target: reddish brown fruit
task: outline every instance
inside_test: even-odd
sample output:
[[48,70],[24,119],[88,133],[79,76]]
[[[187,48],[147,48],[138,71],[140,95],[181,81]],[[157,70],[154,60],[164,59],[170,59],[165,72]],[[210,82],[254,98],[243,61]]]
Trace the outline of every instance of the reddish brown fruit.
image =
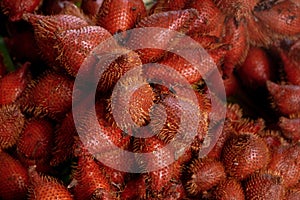
[[[132,76],[124,77],[119,81],[114,89],[113,93],[109,102],[108,108],[109,112],[109,117],[114,123],[116,125],[124,131],[130,131],[131,128],[136,127],[140,127],[146,125],[150,120],[150,110],[154,103],[155,95],[150,86],[139,74],[135,75]],[[128,99],[123,97],[128,95]]]
[[11,21],[16,21],[21,20],[23,14],[27,13],[31,13],[35,11],[39,7],[42,2],[42,0],[13,0],[15,1],[8,0],[5,0],[1,1],[1,7],[4,13],[8,15]]
[[188,2],[188,0],[157,0],[155,4],[153,6],[149,12],[150,14],[164,12],[169,11],[173,11],[182,10],[185,6],[186,2]]
[[187,192],[192,195],[196,195],[200,193],[201,192],[208,190],[214,186],[218,185],[219,182],[225,179],[226,175],[224,169],[224,168],[221,162],[211,159],[196,159],[188,166],[188,170],[190,174],[187,180],[186,187]]
[[293,118],[280,117],[278,124],[281,129],[283,133],[286,138],[291,139],[291,140],[296,142],[300,140],[300,128],[299,130],[300,122],[300,118]]
[[52,145],[53,132],[54,130],[52,125],[49,121],[42,119],[32,119],[28,121],[27,122],[24,129],[18,141],[17,145],[17,149],[18,153],[28,158],[33,159],[39,159],[49,157],[51,151]]
[[266,166],[270,159],[269,151],[267,146],[265,142],[261,138],[256,135],[250,134],[241,134],[237,135],[233,134],[226,142],[223,148],[221,158],[227,173],[229,175],[239,180],[244,179],[252,173]]
[[255,89],[258,87],[265,87],[266,85],[266,81],[268,80],[272,80],[274,77],[274,73],[272,69],[271,63],[268,56],[265,51],[261,48],[256,47],[252,47],[249,51],[247,56],[244,62],[238,69],[238,73],[242,81],[247,87]]
[[[171,148],[173,146],[162,149],[165,147],[165,143],[156,137],[154,136],[145,139],[143,138],[135,138],[134,145],[134,151],[137,153],[150,153],[148,154],[137,154],[137,161],[142,168],[147,172],[147,177],[149,177],[149,186],[155,195],[162,190],[167,187],[170,182],[172,178],[178,178],[180,174],[180,164],[177,162],[175,162],[175,149]],[[172,163],[169,166],[168,163]]]
[[23,19],[29,22],[33,26],[36,43],[39,48],[44,59],[49,63],[50,67],[57,69],[59,69],[60,63],[57,59],[61,55],[58,49],[53,47],[58,43],[57,34],[58,34],[66,30],[73,29],[77,29],[85,26],[89,26],[87,22],[77,17],[69,15],[61,15],[48,16],[29,14],[23,15]]
[[[111,91],[114,87],[115,85],[125,73],[131,70],[133,70],[132,73],[128,73],[133,76],[137,76],[139,78],[141,75],[139,68],[142,64],[138,54],[132,51],[128,52],[128,49],[123,48],[121,47],[117,47],[116,52],[115,54],[109,55],[111,54],[106,54],[103,56],[104,60],[100,59],[95,68],[93,78],[98,82],[99,80],[99,83],[97,87],[97,91],[100,92],[104,92]],[[132,69],[137,68],[137,70]],[[101,57],[101,52],[100,55]]]
[[[139,54],[142,61],[144,63],[155,61],[162,57],[164,53],[164,49],[168,48],[175,43],[171,39],[175,37],[174,32],[168,33],[159,31],[158,29],[151,29],[151,32],[147,29],[141,29],[131,34],[129,41],[126,45],[131,49],[141,49],[136,51]],[[147,28],[152,27],[163,28],[182,33],[187,33],[188,29],[198,16],[198,12],[194,9],[185,9],[187,10],[171,11],[153,14],[145,18],[139,22],[136,26],[136,28]],[[150,48],[145,48],[145,46],[152,46],[158,49]]]
[[283,63],[284,69],[284,71],[286,75],[287,81],[294,85],[300,85],[300,61],[296,61],[296,56],[294,59],[293,57],[288,55],[286,52],[282,51],[280,51],[280,57]]
[[73,198],[71,194],[64,185],[62,185],[59,181],[52,177],[42,176],[37,173],[35,169],[35,166],[31,166],[29,169],[30,184],[29,189],[29,200],[41,200],[46,199],[53,200],[57,199],[72,200]]
[[266,199],[279,200],[284,199],[284,188],[282,184],[282,180],[280,176],[276,175],[267,172],[263,172],[261,173],[255,173],[250,176],[247,180],[245,184],[245,195],[247,199],[258,199],[256,198],[262,199]]
[[227,19],[225,35],[224,39],[223,39],[225,43],[231,44],[231,48],[230,49],[227,53],[224,59],[224,63],[223,74],[227,76],[231,74],[233,69],[237,64],[241,64],[245,59],[246,58],[249,47],[248,35],[247,30],[246,23],[244,20],[238,21],[234,18],[229,18]]
[[[55,34],[56,40],[54,44],[55,48],[52,49],[52,50],[56,56],[55,60],[59,62],[60,65],[64,67],[67,72],[71,75],[75,77],[83,62],[85,58],[89,55],[92,50],[96,47],[103,41],[111,37],[110,33],[102,27],[96,26],[87,26],[77,29],[72,29],[68,30]],[[75,37],[78,40],[74,40]]]
[[25,64],[15,71],[8,74],[2,78],[0,80],[0,89],[1,93],[0,94],[0,105],[9,104],[15,102],[25,89],[29,81],[29,69],[30,63],[25,63]]
[[107,30],[112,34],[113,34],[125,31],[130,29],[133,28],[136,23],[146,16],[146,9],[144,4],[142,0],[104,0],[99,10],[99,12],[97,18],[97,25],[101,26]]
[[55,15],[61,13],[61,12],[64,8],[65,2],[74,4],[77,3],[81,3],[81,0],[43,0],[43,4],[42,9],[44,14],[47,15]]
[[244,192],[242,187],[240,183],[234,179],[228,179],[223,181],[216,187],[216,188],[213,193],[213,196],[214,194],[216,200],[244,200],[245,198]]
[[300,199],[300,184],[298,183],[299,184],[295,184],[297,185],[293,187],[286,190],[285,200],[296,200]]
[[[169,94],[161,101],[159,105],[152,110],[151,115],[151,121],[150,126],[152,131],[161,139],[166,143],[168,143],[178,134],[183,134],[191,132],[190,128],[182,124],[181,119],[183,116],[187,118],[185,119],[191,123],[189,124],[194,124],[198,123],[198,127],[197,132],[195,137],[197,140],[202,142],[204,137],[207,133],[208,125],[208,118],[209,108],[210,104],[208,99],[204,95],[196,94],[195,92],[198,101],[198,105],[190,99],[178,98],[174,95]],[[185,90],[183,87],[181,93]],[[183,143],[186,141],[182,141]]]
[[220,158],[223,147],[226,141],[232,133],[233,131],[232,126],[230,122],[225,122],[224,126],[220,135],[216,143],[212,149],[208,154],[207,156],[210,158],[218,159]]
[[100,8],[103,2],[103,0],[82,0],[81,7],[82,11],[89,17],[94,21],[96,21],[96,16],[99,11]]
[[22,166],[20,162],[16,160],[8,154],[0,149],[0,158],[1,162],[0,169],[0,186],[1,184],[0,191],[0,198],[4,200],[8,200],[12,199],[21,200],[26,198],[28,183],[28,177],[27,170]]
[[128,182],[127,183],[124,189],[121,194],[121,199],[127,200],[136,199],[146,199],[146,179],[144,175],[142,175],[137,179],[131,180]]
[[248,16],[250,13],[254,8],[259,1],[260,0],[250,0],[246,1],[242,0],[235,1],[231,0],[214,0],[214,1],[219,9],[224,13],[229,16],[235,16],[237,17]]
[[156,76],[159,74],[161,75],[166,74],[173,74],[176,72],[172,72],[171,69],[175,70],[184,78],[191,84],[198,82],[202,78],[200,70],[197,70],[197,67],[193,66],[190,61],[187,61],[183,58],[176,54],[171,53],[167,53],[160,62],[158,60],[158,64],[162,65],[166,65],[166,67],[160,67],[160,70],[156,70],[158,69],[154,67],[148,67],[144,68],[144,69],[148,70],[144,72],[147,76],[147,77],[153,80],[158,77]]
[[270,151],[270,153],[276,152],[281,146],[287,145],[287,141],[283,138],[281,133],[279,131],[269,130],[265,130],[260,132],[259,131],[259,135],[266,143],[267,144]]
[[283,114],[286,115],[295,114],[300,112],[300,86],[292,85],[279,85],[272,82],[271,81],[267,81],[267,88],[274,102],[275,107]]
[[26,89],[23,94],[20,100],[22,109],[37,116],[48,116],[54,119],[60,119],[71,109],[72,103],[72,98],[73,82],[70,78],[65,75],[55,73],[51,71],[47,71],[36,80],[31,83]]
[[266,27],[276,34],[277,34],[281,35],[285,37],[290,36],[295,36],[300,34],[300,7],[292,1],[288,0],[286,1],[279,2],[273,5],[270,9],[262,10],[256,10],[253,12],[256,17],[262,21],[262,23],[266,25]]
[[300,153],[300,146],[298,145],[292,145],[294,146],[280,148],[275,152],[273,153],[273,157],[271,161],[268,166],[268,170],[281,176],[282,178],[282,184],[287,188],[292,186],[296,184],[300,178],[300,163],[299,159]]
[[25,122],[25,118],[21,111],[19,107],[13,104],[8,104],[10,105],[4,105],[0,107],[0,149],[4,149],[13,146],[17,141],[22,131]]
[[217,7],[212,0],[204,0],[200,1],[189,1],[185,7],[188,8],[194,8],[199,12],[199,16],[198,17],[193,24],[191,28],[191,32],[198,32],[216,36],[219,37],[221,36],[223,30],[223,26],[225,17]]
[[54,139],[53,137],[54,142],[52,154],[51,165],[55,166],[72,157],[73,153],[74,138],[77,134],[75,126],[73,117],[72,112],[68,112],[65,117],[62,121],[57,127],[54,134]]
[[[91,198],[100,199],[113,199],[113,197],[111,193],[111,188],[109,182],[101,171],[99,166],[96,163],[92,157],[86,153],[83,152],[83,154],[79,156],[78,164],[77,165],[74,173],[73,176],[75,182],[75,186],[74,191],[75,199],[81,200],[84,199],[93,199]],[[71,186],[69,185],[69,187],[73,187]]]

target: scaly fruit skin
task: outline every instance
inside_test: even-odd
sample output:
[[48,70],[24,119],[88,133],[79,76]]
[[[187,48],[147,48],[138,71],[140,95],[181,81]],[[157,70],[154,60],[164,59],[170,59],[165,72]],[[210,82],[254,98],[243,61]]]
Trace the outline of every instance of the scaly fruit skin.
[[78,151],[78,162],[74,172],[73,173],[73,178],[76,182],[74,190],[75,199],[81,200],[82,199],[90,199],[94,198],[105,199],[115,199],[111,193],[112,189],[108,181],[105,176],[100,169],[100,167],[95,161],[91,155],[82,146],[75,151]]
[[20,108],[16,105],[14,104],[10,104],[8,105],[4,105],[0,107],[0,149],[5,149],[15,145],[22,131],[25,121],[25,117],[21,112]]
[[216,6],[212,0],[205,0],[201,1],[186,1],[185,9],[186,8],[192,8],[196,9],[199,13],[198,17],[193,24],[190,29],[191,29],[189,33],[198,32],[199,32],[204,35],[206,35],[205,34],[214,36],[221,37],[223,30],[223,26],[225,18],[225,17],[218,7]]
[[0,97],[0,105],[9,104],[10,104],[16,101],[25,89],[29,81],[29,70],[30,62],[29,64],[28,62],[24,64],[17,70],[8,74],[2,78],[0,80],[0,92],[1,90]]
[[[46,16],[34,14],[23,14],[23,19],[31,24],[33,28],[35,40],[38,47],[41,52],[43,59],[46,60],[49,66],[57,70],[61,70],[61,67],[65,65],[60,66],[60,62],[56,59],[62,54],[54,47],[57,45],[58,41],[56,37],[62,32],[66,30],[73,29],[77,29],[90,25],[86,21],[75,16],[62,14],[50,16]],[[63,45],[65,44],[60,44]]]
[[185,187],[188,193],[192,195],[197,195],[204,191],[208,190],[215,186],[219,184],[219,182],[225,180],[226,176],[223,164],[216,160],[207,158],[205,159],[199,159],[193,160],[191,164],[189,164],[188,169],[189,175],[187,179],[187,182]]
[[[167,34],[162,32],[158,33],[157,29],[153,29],[153,32],[146,29],[141,29],[130,35],[130,39],[126,45],[127,46],[132,49],[139,49],[135,51],[139,54],[142,63],[148,63],[157,60],[162,57],[165,51],[161,49],[168,49],[172,45],[170,41],[174,36],[174,32]],[[187,9],[185,10],[164,12],[160,13],[156,13],[144,18],[140,22],[136,24],[135,28],[145,28],[150,27],[165,28],[182,33],[186,33],[188,31],[188,27],[195,21],[198,16],[197,10],[193,9]],[[158,49],[148,48],[143,48],[146,46],[154,46]],[[154,38],[160,38],[158,40]]]
[[225,43],[229,43],[231,46],[224,59],[224,64],[222,72],[227,76],[231,74],[234,66],[235,66],[244,62],[245,58],[246,58],[249,47],[248,34],[245,20],[236,21],[238,20],[234,18],[226,18],[227,21],[225,29],[225,36],[223,39]]
[[20,162],[12,157],[7,153],[3,151],[0,148],[0,158],[1,162],[0,169],[0,186],[1,184],[0,191],[0,198],[4,200],[8,200],[12,199],[21,200],[26,198],[27,193],[27,189],[29,182],[29,180],[26,168],[22,166]]
[[39,7],[42,2],[42,0],[4,0],[2,1],[1,2],[1,6],[4,13],[8,15],[11,21],[16,21],[21,20],[23,14],[26,13],[31,13],[35,11]]
[[268,164],[270,157],[269,151],[267,146],[265,142],[258,136],[253,134],[237,134],[239,135],[232,134],[230,138],[226,142],[223,148],[221,158],[225,168],[228,175],[240,180],[245,178],[254,172],[264,167]]
[[146,9],[144,4],[142,0],[104,0],[101,6],[97,15],[97,25],[101,26],[107,30],[112,34],[113,34],[125,31],[130,29],[133,28],[136,23],[146,16]]
[[[60,66],[63,66],[70,75],[75,77],[78,71],[83,63],[85,58],[90,54],[90,52],[102,42],[111,37],[111,35],[108,31],[103,28],[99,26],[87,26],[76,29],[71,29],[60,32],[55,34],[56,39],[52,50],[56,56],[55,60],[59,62]],[[73,39],[76,38],[76,40]]]
[[71,109],[72,103],[72,97],[73,83],[74,81],[67,76],[51,71],[47,71],[36,80],[32,81],[25,90],[20,99],[22,110],[35,116],[48,116],[53,119],[60,119],[64,117],[67,112]]
[[270,199],[279,200],[284,199],[284,187],[282,184],[282,180],[280,176],[267,172],[263,172],[259,173],[255,173],[250,176],[246,181],[245,186],[245,195],[247,199],[258,199],[256,198],[265,199]]
[[282,132],[284,136],[285,137],[292,140],[292,141],[296,142],[300,141],[300,131],[299,127],[300,121],[300,117],[296,117],[294,118],[293,116],[289,118],[284,117],[280,117],[278,122],[278,126],[280,127]]
[[295,114],[300,112],[300,86],[294,85],[281,85],[274,83],[270,81],[267,81],[267,88],[273,100],[273,102],[274,106],[278,109],[281,114],[288,115]]
[[[157,196],[161,191],[167,187],[170,182],[172,178],[178,178],[180,174],[180,164],[175,161],[175,149],[170,146],[165,148],[165,143],[157,137],[153,136],[154,137],[142,138],[135,138],[134,143],[134,153],[146,153],[144,154],[137,154],[136,159],[141,168],[146,171],[146,175],[145,175],[149,181],[147,185],[148,185],[150,190],[152,191],[154,196]],[[147,171],[151,170],[149,173]]]
[[18,141],[17,146],[17,152],[22,155],[28,158],[33,159],[38,159],[45,158],[49,157],[51,151],[52,145],[52,141],[54,129],[51,123],[48,121],[44,119],[30,119],[32,120],[28,120],[22,133]]
[[[139,74],[133,76],[122,78],[117,84],[109,101],[108,109],[110,121],[112,121],[114,125],[116,125],[124,131],[131,131],[131,128],[138,126],[139,127],[146,125],[150,120],[150,108],[154,105],[155,95],[150,86]],[[134,88],[134,91],[128,91],[127,88]],[[124,95],[131,97],[128,99],[124,98]],[[129,93],[132,92],[132,94]]]
[[273,173],[281,176],[282,178],[282,184],[287,188],[292,186],[296,184],[300,178],[300,163],[299,159],[300,153],[300,147],[297,143],[296,145],[291,145],[287,147],[283,147],[278,149],[274,154],[273,152],[273,157],[271,161],[268,166],[268,170]]
[[245,198],[244,192],[240,182],[234,179],[226,179],[219,184],[214,191],[213,194],[215,196],[216,200],[233,200],[231,199],[238,200],[244,200]]
[[291,51],[289,53],[282,51],[279,52],[280,56],[280,57],[283,63],[284,69],[284,73],[285,71],[286,77],[288,82],[294,85],[300,85],[300,60],[298,61],[296,61],[296,57],[293,57],[289,54]]
[[292,1],[288,0],[280,2],[279,2],[273,5],[270,9],[255,11],[253,12],[256,17],[262,21],[262,23],[266,25],[266,27],[276,34],[287,36],[296,35],[300,36],[300,7]]
[[59,181],[52,177],[39,175],[35,170],[35,166],[31,166],[28,171],[29,171],[30,182],[29,189],[29,200],[42,200],[46,199],[53,200],[57,199],[68,200],[73,200],[73,198],[71,194],[64,185],[62,185]]
[[143,175],[142,175],[137,179],[135,179],[128,181],[124,188],[124,189],[121,194],[120,198],[126,200],[135,199],[146,199],[146,191],[147,187],[146,182],[146,177]]

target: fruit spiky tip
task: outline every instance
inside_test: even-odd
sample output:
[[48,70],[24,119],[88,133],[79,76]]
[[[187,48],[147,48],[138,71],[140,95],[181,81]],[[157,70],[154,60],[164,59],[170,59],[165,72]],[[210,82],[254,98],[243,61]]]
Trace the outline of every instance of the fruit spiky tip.
[[201,192],[208,190],[217,185],[220,181],[224,180],[226,176],[223,165],[222,163],[216,160],[208,158],[203,158],[205,159],[199,159],[193,160],[191,164],[188,167],[189,176],[186,184],[186,188],[189,194],[193,195],[197,195]]
[[14,104],[9,104],[7,105],[0,106],[0,147],[4,149],[8,148],[14,145],[17,141],[22,131],[25,121],[25,117],[21,112],[20,107]]
[[56,179],[54,177],[41,175],[36,171],[36,166],[34,165],[29,167],[28,172],[30,178],[30,182],[28,191],[29,199],[48,199],[52,198],[55,199],[59,199],[72,200],[73,198],[71,194],[65,186]]

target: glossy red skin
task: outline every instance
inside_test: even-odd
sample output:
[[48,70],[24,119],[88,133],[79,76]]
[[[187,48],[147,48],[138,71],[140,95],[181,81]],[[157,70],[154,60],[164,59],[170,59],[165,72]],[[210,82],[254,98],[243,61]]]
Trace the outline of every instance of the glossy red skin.
[[275,106],[279,111],[281,113],[285,115],[295,114],[300,112],[300,86],[294,85],[281,85],[274,83],[270,81],[267,81],[267,88],[273,100]]
[[[286,75],[287,81],[292,84],[295,85],[300,85],[300,60],[296,60],[300,58],[290,56],[290,53],[287,53],[283,51],[280,51],[280,56],[283,63],[284,71]],[[292,53],[291,50],[290,52]]]
[[21,20],[23,14],[26,13],[31,13],[35,11],[40,5],[42,2],[42,0],[4,0],[2,1],[1,2],[1,6],[4,12],[4,13],[8,14],[9,17],[11,21],[17,21]]
[[99,196],[99,198],[104,199],[110,199],[113,197],[111,193],[112,191],[111,187],[108,180],[107,180],[105,176],[100,169],[100,168],[94,160],[91,155],[82,155],[80,156],[79,157],[78,164],[75,171],[73,175],[73,177],[77,182],[74,189],[75,199],[81,200],[82,199],[89,199],[93,197],[91,196]]
[[244,62],[238,69],[238,73],[240,77],[242,82],[248,87],[254,89],[260,87],[265,87],[266,85],[266,81],[268,80],[272,80],[274,77],[274,71],[272,67],[272,64],[269,58],[264,49],[256,47],[252,47],[249,51],[247,56]]
[[81,7],[82,11],[91,18],[95,18],[104,0],[82,0]]
[[54,129],[52,125],[49,121],[41,119],[32,119],[27,121],[26,126],[18,141],[17,148],[18,153],[28,158],[34,159],[38,159],[45,158],[49,157],[52,149],[52,143],[53,133]]
[[1,184],[0,191],[0,198],[4,200],[14,199],[19,200],[26,199],[28,184],[29,186],[29,179],[26,168],[22,166],[22,164],[17,160],[12,157],[7,153],[0,150],[0,157],[1,161],[0,170],[0,186]]
[[71,194],[68,190],[63,184],[53,177],[48,176],[44,176],[40,174],[36,171],[36,166],[30,166],[28,170],[28,172],[30,179],[29,190],[28,195],[28,199],[31,200],[53,199],[59,199],[72,200],[73,198]]
[[6,75],[2,78],[0,80],[0,92],[1,90],[0,97],[0,105],[10,104],[16,101],[20,96],[25,89],[30,80],[29,71],[30,63],[26,62],[28,63],[23,64],[19,69]]

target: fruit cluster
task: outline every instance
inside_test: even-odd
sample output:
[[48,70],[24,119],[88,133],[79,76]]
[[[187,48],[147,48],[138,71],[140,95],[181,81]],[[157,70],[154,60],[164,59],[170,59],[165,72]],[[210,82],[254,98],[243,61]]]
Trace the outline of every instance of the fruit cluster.
[[[141,0],[1,0],[0,36],[6,47],[0,54],[0,199],[170,199],[266,199],[291,200],[300,198],[300,5],[295,0],[159,0],[146,3]],[[201,46],[214,64],[205,63],[194,66],[203,58],[197,54],[197,47],[189,44],[190,39]],[[176,53],[173,49],[192,55],[190,61]],[[224,86],[226,99],[222,98],[223,87],[217,84],[219,78]],[[87,87],[93,84],[97,84],[94,91]],[[78,76],[85,81],[76,84]],[[179,74],[184,81],[172,74]],[[134,46],[139,48],[128,50]],[[186,141],[191,136],[191,142]]]

